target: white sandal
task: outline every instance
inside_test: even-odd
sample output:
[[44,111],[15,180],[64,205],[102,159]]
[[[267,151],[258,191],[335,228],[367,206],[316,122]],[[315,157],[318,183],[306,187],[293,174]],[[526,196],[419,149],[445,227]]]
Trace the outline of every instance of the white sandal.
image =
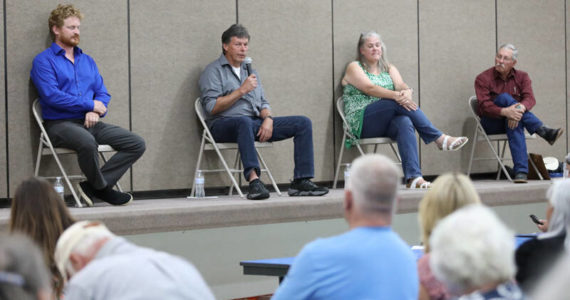
[[424,177],[420,176],[418,177],[417,177],[410,183],[405,186],[409,189],[430,189],[431,187],[431,182],[427,181],[426,181],[420,184],[418,184],[421,179]]
[[443,141],[442,146],[439,150],[446,151],[456,151],[460,149],[467,144],[469,140],[468,138],[463,136],[461,137],[457,137],[452,143],[448,144],[448,140],[452,136],[446,135]]

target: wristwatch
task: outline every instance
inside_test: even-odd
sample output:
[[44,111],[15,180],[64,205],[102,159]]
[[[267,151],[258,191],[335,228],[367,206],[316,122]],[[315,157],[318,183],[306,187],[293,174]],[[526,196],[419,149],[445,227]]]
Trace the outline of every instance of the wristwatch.
[[273,117],[270,115],[266,116],[263,120],[264,120],[268,118],[272,119],[273,121]]

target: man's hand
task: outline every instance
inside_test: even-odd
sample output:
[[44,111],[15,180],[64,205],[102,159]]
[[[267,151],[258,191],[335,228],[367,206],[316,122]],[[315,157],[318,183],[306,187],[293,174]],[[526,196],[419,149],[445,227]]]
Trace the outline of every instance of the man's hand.
[[244,95],[248,93],[256,88],[258,84],[256,75],[255,74],[251,74],[244,82],[239,89],[240,89],[241,93]]
[[[520,108],[520,105],[521,104],[517,103],[505,108],[501,108],[501,115],[507,118],[507,119],[517,121],[517,122],[521,120],[523,112]],[[519,108],[516,107],[519,106]]]
[[260,142],[265,142],[271,138],[272,137],[273,125],[273,119],[266,117],[262,123],[257,133]]
[[99,114],[98,114],[95,112],[87,112],[85,116],[85,120],[84,125],[86,128],[90,128],[96,125],[96,124],[99,120]]
[[542,221],[542,226],[541,224],[537,224],[538,229],[542,231],[542,232],[546,232],[548,229],[548,225],[549,227],[548,221],[543,219],[540,219],[541,223]]
[[107,109],[103,103],[104,102],[102,102],[98,100],[94,100],[94,105],[93,112],[97,113],[100,116],[104,115],[107,111]]
[[517,121],[508,119],[508,128],[512,129],[516,129],[514,128],[518,127],[519,122]]

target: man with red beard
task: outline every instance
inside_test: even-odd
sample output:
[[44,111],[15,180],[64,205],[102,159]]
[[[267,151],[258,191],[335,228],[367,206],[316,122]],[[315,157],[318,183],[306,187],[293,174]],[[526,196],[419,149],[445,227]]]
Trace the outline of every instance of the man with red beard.
[[[72,5],[60,5],[50,13],[49,27],[53,42],[51,46],[36,56],[33,62],[31,78],[38,91],[45,127],[50,138],[56,147],[64,147],[77,151],[79,165],[87,180],[79,184],[79,191],[82,197],[89,206],[93,205],[93,198],[97,198],[113,205],[126,205],[132,201],[132,195],[113,190],[113,186],[130,167],[145,152],[145,142],[141,137],[123,128],[100,121],[106,114],[111,97],[106,88],[94,60],[77,47],[80,41],[80,24],[83,14]],[[118,152],[100,168],[97,149],[99,144],[108,144]]]
[[510,149],[514,164],[515,183],[527,183],[528,165],[526,142],[524,128],[531,134],[536,133],[552,145],[564,133],[562,128],[554,129],[547,126],[530,111],[536,104],[529,75],[525,72],[514,68],[517,62],[518,51],[513,44],[504,44],[499,47],[495,57],[495,66],[488,69],[478,75],[475,81],[475,88],[481,119],[481,125],[488,134],[507,134]]

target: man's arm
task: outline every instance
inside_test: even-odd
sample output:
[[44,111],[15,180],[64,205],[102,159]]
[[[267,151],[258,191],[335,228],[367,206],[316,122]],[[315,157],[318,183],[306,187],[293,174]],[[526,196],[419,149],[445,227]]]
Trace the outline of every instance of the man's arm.
[[95,103],[94,103],[93,99],[89,99],[82,95],[78,96],[69,94],[59,89],[56,75],[56,71],[52,66],[47,59],[40,57],[36,57],[33,62],[32,70],[30,74],[31,78],[41,97],[47,104],[58,109],[77,113],[78,112],[84,112],[93,111]]
[[231,107],[234,103],[246,94],[253,90],[257,87],[257,78],[255,74],[252,74],[246,79],[240,87],[228,95],[219,97],[216,100],[216,102],[211,112],[213,114],[217,114],[226,110]]
[[93,111],[97,113],[100,117],[104,117],[106,114],[108,105],[111,99],[111,97],[107,90],[102,77],[99,72],[98,68],[95,62],[89,57],[91,63],[94,69],[95,82],[93,86],[94,92],[94,107]]
[[257,133],[260,142],[265,142],[271,138],[272,137],[273,125],[273,120],[271,115],[271,111],[267,108],[260,110],[260,118],[264,120],[263,121]]
[[282,283],[280,285],[271,299],[273,300],[288,299],[310,299],[317,288],[318,290],[319,281],[324,278],[316,278],[317,273],[314,269],[315,258],[311,254],[312,243],[307,245],[306,245],[295,259],[286,276]]
[[501,117],[501,108],[494,103],[492,98],[490,89],[489,84],[486,79],[483,78],[483,73],[476,77],[475,84],[474,85],[479,107],[479,114],[485,116],[497,118]]
[[529,76],[525,73],[524,77],[522,78],[521,89],[521,99],[520,103],[524,106],[524,111],[529,111],[533,108],[536,103],[536,101],[533,93],[531,80]]

